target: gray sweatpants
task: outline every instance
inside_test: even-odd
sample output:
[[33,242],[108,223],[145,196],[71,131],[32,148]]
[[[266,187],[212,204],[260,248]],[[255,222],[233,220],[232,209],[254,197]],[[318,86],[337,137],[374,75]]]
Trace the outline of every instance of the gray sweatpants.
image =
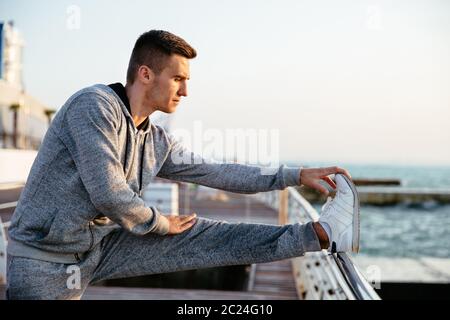
[[235,223],[199,218],[192,228],[178,235],[162,236],[151,233],[144,236],[137,236],[120,229],[107,236],[76,265],[49,262],[20,257],[9,257],[7,273],[7,299],[79,299],[89,284],[108,279],[120,278],[220,266],[268,262],[300,256],[309,251],[321,251],[319,241],[311,223],[303,225],[295,224],[281,226],[260,224]]

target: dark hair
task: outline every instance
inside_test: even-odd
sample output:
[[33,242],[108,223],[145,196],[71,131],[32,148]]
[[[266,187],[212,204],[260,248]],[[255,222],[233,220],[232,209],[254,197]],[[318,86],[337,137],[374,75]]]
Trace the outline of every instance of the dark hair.
[[127,72],[127,81],[130,85],[134,82],[136,73],[140,66],[145,65],[149,67],[157,76],[164,69],[167,58],[174,54],[178,54],[189,59],[195,58],[197,54],[195,49],[190,46],[185,40],[169,32],[161,30],[151,30],[141,35],[137,40],[133,49],[130,59]]

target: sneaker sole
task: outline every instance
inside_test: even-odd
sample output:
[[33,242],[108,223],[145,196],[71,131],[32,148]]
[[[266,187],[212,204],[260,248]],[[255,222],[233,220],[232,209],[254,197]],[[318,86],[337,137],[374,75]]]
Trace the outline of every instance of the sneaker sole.
[[350,187],[353,193],[354,197],[354,201],[353,224],[352,245],[352,252],[358,253],[359,251],[360,235],[360,211],[359,198],[358,193],[354,184],[349,178],[344,175],[342,175],[342,176],[348,184]]

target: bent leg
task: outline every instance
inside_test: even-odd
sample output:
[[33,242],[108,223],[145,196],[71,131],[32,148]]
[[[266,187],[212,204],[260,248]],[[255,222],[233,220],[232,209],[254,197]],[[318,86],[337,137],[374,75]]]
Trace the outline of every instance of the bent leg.
[[303,225],[299,224],[286,225],[282,226],[261,224],[235,223],[199,218],[192,228],[180,234],[162,236],[151,233],[144,236],[137,236],[120,229],[107,237],[103,243],[101,260],[91,282],[97,282],[102,280],[143,275],[221,266],[257,263],[275,261],[303,255],[307,251],[321,251],[319,240],[311,223]]
[[39,300],[80,299],[88,284],[95,267],[94,261],[87,261],[77,264],[67,264],[50,262],[20,257],[14,257],[8,256],[7,289],[7,299],[16,300]]

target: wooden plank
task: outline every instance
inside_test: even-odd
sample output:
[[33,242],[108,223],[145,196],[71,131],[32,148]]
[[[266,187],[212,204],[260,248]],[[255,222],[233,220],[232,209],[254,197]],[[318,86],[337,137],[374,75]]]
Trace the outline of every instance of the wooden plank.
[[258,270],[262,272],[266,271],[269,272],[273,271],[282,272],[287,272],[291,271],[291,269],[290,265],[270,265],[258,264],[260,265],[258,269]]
[[268,293],[274,294],[278,294],[286,296],[287,295],[291,296],[295,299],[297,298],[296,295],[296,290],[290,289],[291,288],[276,287],[269,285],[265,285],[267,286],[255,286],[253,292],[257,292],[261,293],[270,294]]
[[287,275],[280,276],[276,275],[256,275],[256,279],[255,283],[284,283],[293,281],[293,275],[291,274]]
[[0,284],[0,300],[4,300],[6,299],[5,295],[6,291],[6,289],[5,285]]
[[266,300],[271,299],[276,300],[289,298],[285,295],[274,294],[263,292],[249,292],[229,291],[207,290],[193,290],[177,289],[129,288],[105,287],[99,287],[91,286],[86,291],[83,297],[83,300],[113,299],[132,299],[167,300]]
[[[135,288],[113,287],[89,286],[82,298],[82,300],[282,300],[290,298],[290,296],[276,293],[273,294],[265,292],[249,292],[229,291],[207,290],[166,289],[158,288]],[[0,285],[0,300],[5,300],[5,286]]]
[[283,260],[267,263],[257,264],[255,273],[254,282],[252,288],[252,292],[264,293],[269,294],[274,294],[291,299],[299,299],[297,293],[295,281],[293,277],[292,267],[290,260]]

